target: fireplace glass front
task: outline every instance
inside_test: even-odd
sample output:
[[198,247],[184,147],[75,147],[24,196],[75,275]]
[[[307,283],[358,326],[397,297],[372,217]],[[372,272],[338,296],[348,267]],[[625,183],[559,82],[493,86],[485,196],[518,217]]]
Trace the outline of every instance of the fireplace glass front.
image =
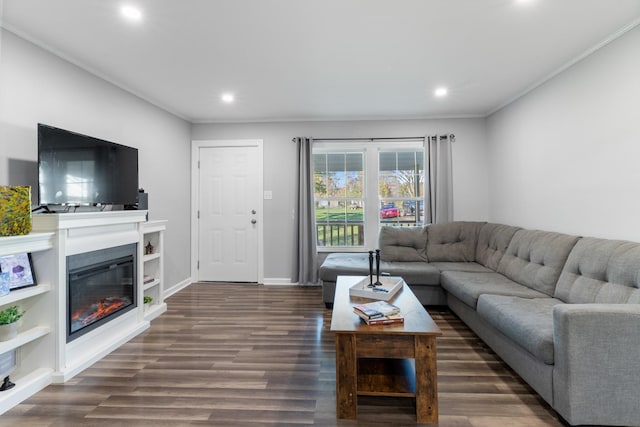
[[136,307],[137,249],[136,243],[75,255],[67,257],[68,280],[67,311],[67,343]]

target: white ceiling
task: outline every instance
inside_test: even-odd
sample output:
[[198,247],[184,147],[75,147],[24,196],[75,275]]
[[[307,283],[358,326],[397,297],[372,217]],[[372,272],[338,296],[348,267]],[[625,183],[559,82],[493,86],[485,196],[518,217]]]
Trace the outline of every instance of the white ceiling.
[[[144,17],[140,23],[125,22],[118,10],[127,0],[3,0],[3,27],[191,122],[376,119],[484,116],[502,107],[568,65],[640,22],[640,0],[481,0],[128,0],[141,9]],[[450,88],[447,98],[434,98],[433,90],[441,84]],[[235,93],[236,102],[228,106],[220,101],[220,95],[227,91]]]

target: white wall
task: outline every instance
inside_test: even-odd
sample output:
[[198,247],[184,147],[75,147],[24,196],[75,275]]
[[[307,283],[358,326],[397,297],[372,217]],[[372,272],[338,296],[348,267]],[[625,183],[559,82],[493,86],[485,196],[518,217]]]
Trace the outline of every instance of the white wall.
[[[3,31],[0,30],[0,69],[2,66],[2,39]],[[0,0],[0,21],[1,23],[3,19],[4,9],[3,0]]]
[[489,153],[490,220],[526,227],[560,231],[580,235],[640,241],[640,166],[640,29],[636,27],[535,90],[487,119],[487,137]]
[[186,280],[190,277],[190,147],[190,124],[150,104],[2,29],[0,66],[0,185],[31,185],[37,187],[37,138],[36,127],[39,122],[138,148],[139,152],[139,183],[149,194],[150,219],[167,219],[165,276],[168,287]]
[[456,137],[453,150],[454,168],[454,216],[456,220],[486,220],[488,216],[488,204],[485,129],[484,119],[449,119],[441,120],[365,121],[263,123],[243,124],[194,124],[192,128],[192,140],[239,139],[264,139],[264,189],[273,191],[273,200],[264,200],[265,242],[265,282],[273,281],[278,283],[290,280],[293,255],[293,223],[292,214],[294,206],[296,155],[296,145],[290,140],[297,136],[307,136],[317,138],[381,137],[420,136],[437,133],[454,133]]

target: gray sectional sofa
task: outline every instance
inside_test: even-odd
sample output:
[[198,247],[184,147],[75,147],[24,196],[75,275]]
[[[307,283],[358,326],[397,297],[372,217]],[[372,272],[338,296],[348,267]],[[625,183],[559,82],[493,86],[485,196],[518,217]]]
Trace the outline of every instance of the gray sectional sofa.
[[[382,228],[379,242],[382,272],[402,276],[424,305],[447,305],[571,425],[607,425],[640,426],[640,243],[573,236],[559,233],[524,229],[508,225],[476,222],[454,222],[423,227]],[[340,275],[368,275],[368,253],[335,253],[327,256],[320,268],[324,301],[329,307],[333,302],[336,277]]]

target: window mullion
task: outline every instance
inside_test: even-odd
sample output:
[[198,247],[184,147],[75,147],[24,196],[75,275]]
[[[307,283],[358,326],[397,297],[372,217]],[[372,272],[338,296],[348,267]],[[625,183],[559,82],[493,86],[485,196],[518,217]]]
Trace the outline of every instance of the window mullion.
[[366,184],[365,187],[366,200],[365,223],[365,247],[371,249],[377,247],[378,243],[379,215],[380,207],[380,203],[378,199],[378,170],[379,168],[378,149],[369,146],[365,153],[366,162],[365,167]]

